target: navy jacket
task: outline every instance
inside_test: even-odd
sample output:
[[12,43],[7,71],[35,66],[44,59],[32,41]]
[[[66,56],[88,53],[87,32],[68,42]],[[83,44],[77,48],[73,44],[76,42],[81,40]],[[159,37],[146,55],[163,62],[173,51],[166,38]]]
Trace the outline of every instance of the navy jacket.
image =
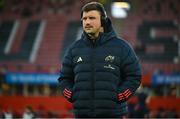
[[109,21],[108,19],[107,30],[105,33],[101,33],[95,43],[91,42],[85,33],[83,33],[81,39],[73,43],[69,48],[65,55],[64,59],[62,63],[61,75],[58,80],[59,82],[60,88],[65,98],[69,101],[73,103],[74,109],[74,113],[76,117],[120,117],[127,113],[126,101],[132,96],[140,84],[141,76],[141,70],[140,66],[139,61],[135,53],[129,44],[125,41],[117,37],[111,25],[110,19]]

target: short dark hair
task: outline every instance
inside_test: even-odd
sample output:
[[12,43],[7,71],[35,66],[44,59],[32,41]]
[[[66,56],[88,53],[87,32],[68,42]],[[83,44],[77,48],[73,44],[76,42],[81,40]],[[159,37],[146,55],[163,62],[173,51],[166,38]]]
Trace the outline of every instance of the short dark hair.
[[105,21],[103,20],[106,20],[107,16],[105,9],[101,3],[95,2],[90,2],[86,4],[82,7],[81,14],[81,19],[83,15],[83,12],[88,12],[92,10],[96,10],[99,11],[99,12],[101,16],[101,23]]

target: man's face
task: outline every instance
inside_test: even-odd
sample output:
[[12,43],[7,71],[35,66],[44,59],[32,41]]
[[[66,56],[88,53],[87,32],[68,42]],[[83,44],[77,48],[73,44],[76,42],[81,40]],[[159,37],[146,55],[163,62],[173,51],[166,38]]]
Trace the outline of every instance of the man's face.
[[90,36],[97,38],[99,34],[99,32],[102,32],[101,21],[101,17],[99,12],[95,10],[91,10],[93,11],[83,12],[82,20],[83,24],[83,30]]

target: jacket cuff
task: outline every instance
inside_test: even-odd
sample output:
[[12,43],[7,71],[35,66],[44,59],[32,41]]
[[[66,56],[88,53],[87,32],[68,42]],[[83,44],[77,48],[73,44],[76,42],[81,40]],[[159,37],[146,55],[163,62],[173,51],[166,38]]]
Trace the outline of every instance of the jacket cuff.
[[72,91],[66,88],[64,88],[63,93],[64,97],[66,98],[71,102],[72,95]]
[[120,93],[118,93],[118,99],[121,103],[122,102],[126,101],[131,97],[132,93],[129,89],[126,89],[126,90]]

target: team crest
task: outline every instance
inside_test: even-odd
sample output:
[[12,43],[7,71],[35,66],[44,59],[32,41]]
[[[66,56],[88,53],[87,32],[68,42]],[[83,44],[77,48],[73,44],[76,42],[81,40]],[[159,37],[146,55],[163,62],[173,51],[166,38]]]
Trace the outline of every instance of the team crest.
[[110,55],[106,57],[105,60],[107,62],[113,62],[115,58],[116,57]]

